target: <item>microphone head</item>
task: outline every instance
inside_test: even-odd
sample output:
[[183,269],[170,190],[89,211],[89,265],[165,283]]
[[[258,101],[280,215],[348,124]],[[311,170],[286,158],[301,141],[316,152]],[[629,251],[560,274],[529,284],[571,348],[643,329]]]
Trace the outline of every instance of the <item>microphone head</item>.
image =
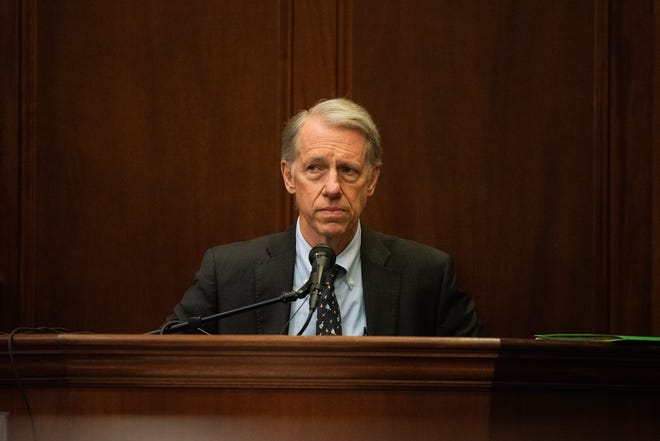
[[329,246],[323,244],[319,244],[311,249],[309,256],[310,263],[314,266],[315,262],[319,262],[319,259],[323,259],[327,260],[327,264],[323,267],[329,267],[335,264],[336,256],[334,252]]

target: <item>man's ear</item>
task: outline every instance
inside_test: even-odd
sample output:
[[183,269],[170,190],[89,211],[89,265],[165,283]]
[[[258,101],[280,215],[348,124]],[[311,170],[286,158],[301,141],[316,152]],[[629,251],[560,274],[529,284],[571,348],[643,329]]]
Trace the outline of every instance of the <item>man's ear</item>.
[[368,187],[368,196],[372,196],[374,194],[376,186],[380,172],[380,165],[378,165],[373,168],[371,172],[370,181]]
[[293,177],[293,164],[288,163],[287,161],[281,160],[281,171],[285,187],[287,191],[291,194],[295,194],[295,185]]

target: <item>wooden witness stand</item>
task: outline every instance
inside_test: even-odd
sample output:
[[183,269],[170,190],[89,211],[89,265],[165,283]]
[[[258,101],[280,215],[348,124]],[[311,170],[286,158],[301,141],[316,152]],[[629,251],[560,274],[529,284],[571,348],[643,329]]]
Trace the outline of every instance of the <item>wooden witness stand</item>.
[[[14,338],[12,352],[33,413],[38,441],[114,440],[453,440],[660,440],[660,347],[591,343],[566,343],[497,339],[435,338],[239,336],[175,336],[58,334],[54,335],[19,335]],[[8,439],[14,441],[33,440],[29,419],[7,354],[8,336],[1,336],[2,354],[0,361],[0,412],[8,412]]]

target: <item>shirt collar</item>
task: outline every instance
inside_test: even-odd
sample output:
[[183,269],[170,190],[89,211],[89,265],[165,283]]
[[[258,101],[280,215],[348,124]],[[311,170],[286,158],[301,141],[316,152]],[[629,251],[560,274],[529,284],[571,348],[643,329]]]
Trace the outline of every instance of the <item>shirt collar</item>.
[[[336,257],[336,264],[345,269],[346,273],[340,273],[339,280],[346,275],[346,281],[350,289],[353,289],[358,279],[357,274],[360,268],[359,261],[361,242],[361,223],[358,221],[356,232],[353,238],[346,248]],[[300,228],[300,218],[298,218],[296,225],[296,264],[300,267],[305,268],[307,273],[311,272],[311,264],[308,257],[312,247],[303,237]]]

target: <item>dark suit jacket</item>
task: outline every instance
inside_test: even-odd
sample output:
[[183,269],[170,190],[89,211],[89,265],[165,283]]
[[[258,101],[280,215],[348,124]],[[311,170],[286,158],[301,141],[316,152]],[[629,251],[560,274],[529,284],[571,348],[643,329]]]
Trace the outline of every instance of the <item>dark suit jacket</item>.
[[[361,259],[366,316],[369,335],[432,336],[484,336],[485,332],[477,318],[472,300],[456,288],[454,267],[450,256],[441,251],[418,243],[379,233],[363,227],[362,234]],[[175,308],[175,315],[168,318],[183,320],[196,316],[202,317],[277,297],[292,289],[295,257],[295,227],[288,231],[261,237],[248,241],[219,246],[207,251],[192,285]],[[278,303],[260,309],[205,324],[204,329],[210,333],[233,334],[273,334],[286,333],[291,304]]]

